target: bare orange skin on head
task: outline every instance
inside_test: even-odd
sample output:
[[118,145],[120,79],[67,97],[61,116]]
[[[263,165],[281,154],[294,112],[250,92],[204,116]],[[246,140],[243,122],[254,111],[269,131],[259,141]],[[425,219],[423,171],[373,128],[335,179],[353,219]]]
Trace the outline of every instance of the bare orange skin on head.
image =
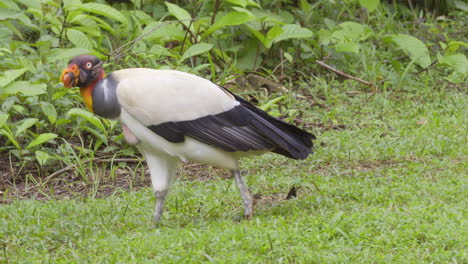
[[[80,71],[77,64],[71,65],[63,71],[60,79],[62,83],[63,83],[65,87],[70,88],[78,85],[79,75],[80,77]],[[98,81],[105,78],[105,74],[102,68],[99,77],[94,81],[88,85],[83,87],[79,87],[80,89],[80,93],[84,100],[85,105],[90,112],[93,112],[93,102],[92,95],[93,89]]]
[[[75,85],[74,80],[75,80],[79,77],[80,73],[80,71],[77,65],[75,64],[65,69],[62,73],[60,80],[64,85],[65,87],[70,88]],[[70,73],[71,73],[76,77],[73,79],[71,78]]]

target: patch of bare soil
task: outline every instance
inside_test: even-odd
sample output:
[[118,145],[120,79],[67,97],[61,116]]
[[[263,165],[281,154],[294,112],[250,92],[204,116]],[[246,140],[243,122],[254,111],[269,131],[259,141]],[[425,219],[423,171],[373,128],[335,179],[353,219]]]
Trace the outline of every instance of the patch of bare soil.
[[[109,166],[103,166],[97,162],[92,170],[87,169],[86,173],[87,179],[83,178],[79,172],[73,167],[66,167],[54,171],[51,167],[47,172],[44,172],[39,176],[33,165],[19,169],[12,166],[13,162],[0,158],[0,204],[8,204],[18,200],[31,199],[39,200],[62,199],[78,199],[86,197],[94,197],[99,198],[127,191],[134,191],[151,186],[151,181],[149,173],[146,166],[139,162],[129,162],[125,168],[120,167],[112,171],[109,170]],[[192,163],[183,164],[178,176],[179,180],[188,181],[200,181],[204,182],[221,178],[227,179],[233,177],[229,171],[215,168],[207,165]],[[267,204],[273,204],[282,200],[292,198],[296,196],[295,190],[291,189],[288,193],[277,193],[268,195],[254,194],[256,203]]]
[[[81,173],[74,167],[58,168],[49,167],[46,171],[39,171],[34,163],[28,164],[19,169],[13,166],[17,161],[6,155],[0,155],[0,204],[10,203],[17,200],[26,199],[46,200],[53,199],[74,199],[86,197],[104,197],[126,191],[134,191],[151,186],[150,176],[145,164],[140,160],[120,159],[124,161],[128,160],[125,167],[119,167],[110,171],[110,160],[103,159],[95,160],[92,166],[86,166],[86,171]],[[352,171],[370,172],[385,167],[401,166],[408,162],[419,162],[415,160],[377,160],[375,161],[358,161],[329,164],[322,163],[311,166],[307,163],[301,163],[298,168],[311,174],[336,176],[336,168],[341,168],[344,174],[353,174]],[[193,163],[186,163],[182,168],[178,176],[181,181],[208,181],[221,178],[232,178],[230,171],[214,168],[210,166]],[[260,203],[273,204],[285,199],[289,199],[303,194],[304,190],[299,186],[294,186],[289,190],[279,193],[255,194],[256,202]],[[287,161],[279,162],[278,166],[287,166]],[[320,186],[315,186],[316,191],[321,192]]]
[[[151,186],[151,181],[149,173],[145,164],[141,160],[127,159],[118,159],[114,160],[114,165],[118,162],[125,162],[126,166],[117,168],[111,171],[109,166],[111,159],[95,159],[91,165],[87,164],[84,174],[79,172],[77,168],[73,166],[62,168],[47,167],[45,171],[39,171],[34,164],[27,164],[19,169],[15,164],[18,162],[5,155],[0,155],[0,204],[7,204],[17,200],[28,199],[44,200],[55,199],[73,199],[87,197],[94,197],[99,198],[125,191],[134,191]],[[209,166],[192,163],[183,164],[178,176],[180,180],[195,181],[207,181],[217,178],[231,178],[229,171],[214,168]]]

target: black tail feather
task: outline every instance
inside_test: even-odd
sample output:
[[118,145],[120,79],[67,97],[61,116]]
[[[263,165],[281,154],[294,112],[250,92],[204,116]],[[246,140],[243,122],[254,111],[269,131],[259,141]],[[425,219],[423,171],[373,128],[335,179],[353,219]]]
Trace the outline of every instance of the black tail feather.
[[232,93],[223,87],[220,87],[229,93],[246,108],[251,112],[253,117],[252,124],[260,131],[278,145],[273,151],[273,152],[295,159],[304,159],[313,152],[313,142],[311,142],[317,138],[314,135],[282,120],[272,116],[252,104],[244,99]]

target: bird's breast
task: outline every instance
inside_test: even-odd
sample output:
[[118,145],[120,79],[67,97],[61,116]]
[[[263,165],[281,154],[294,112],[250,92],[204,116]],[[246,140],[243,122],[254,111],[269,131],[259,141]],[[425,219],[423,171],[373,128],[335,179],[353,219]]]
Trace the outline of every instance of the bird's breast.
[[97,82],[92,92],[92,102],[93,112],[98,115],[102,117],[107,118],[114,119],[120,116],[121,112],[121,106],[118,100],[117,93],[117,87],[119,83],[113,76],[111,73],[108,77]]

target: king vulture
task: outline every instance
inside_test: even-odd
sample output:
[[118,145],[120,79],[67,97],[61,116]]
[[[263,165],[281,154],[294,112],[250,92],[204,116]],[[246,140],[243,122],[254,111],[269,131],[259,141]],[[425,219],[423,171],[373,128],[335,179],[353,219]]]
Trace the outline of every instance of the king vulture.
[[160,222],[164,203],[171,181],[176,175],[180,162],[193,161],[207,164],[231,171],[243,200],[244,214],[248,220],[253,217],[253,198],[240,174],[239,159],[243,157],[265,153],[270,151],[293,159],[305,159],[312,151],[314,135],[270,115],[224,88],[205,79],[188,73],[172,70],[160,70],[137,68],[118,70],[106,76],[103,69],[103,62],[95,56],[81,55],[70,60],[68,66],[61,75],[61,80],[66,88],[78,86],[88,110],[101,117],[120,120],[124,136],[128,143],[137,147],[142,154],[149,168],[152,184],[157,202],[153,219]]

